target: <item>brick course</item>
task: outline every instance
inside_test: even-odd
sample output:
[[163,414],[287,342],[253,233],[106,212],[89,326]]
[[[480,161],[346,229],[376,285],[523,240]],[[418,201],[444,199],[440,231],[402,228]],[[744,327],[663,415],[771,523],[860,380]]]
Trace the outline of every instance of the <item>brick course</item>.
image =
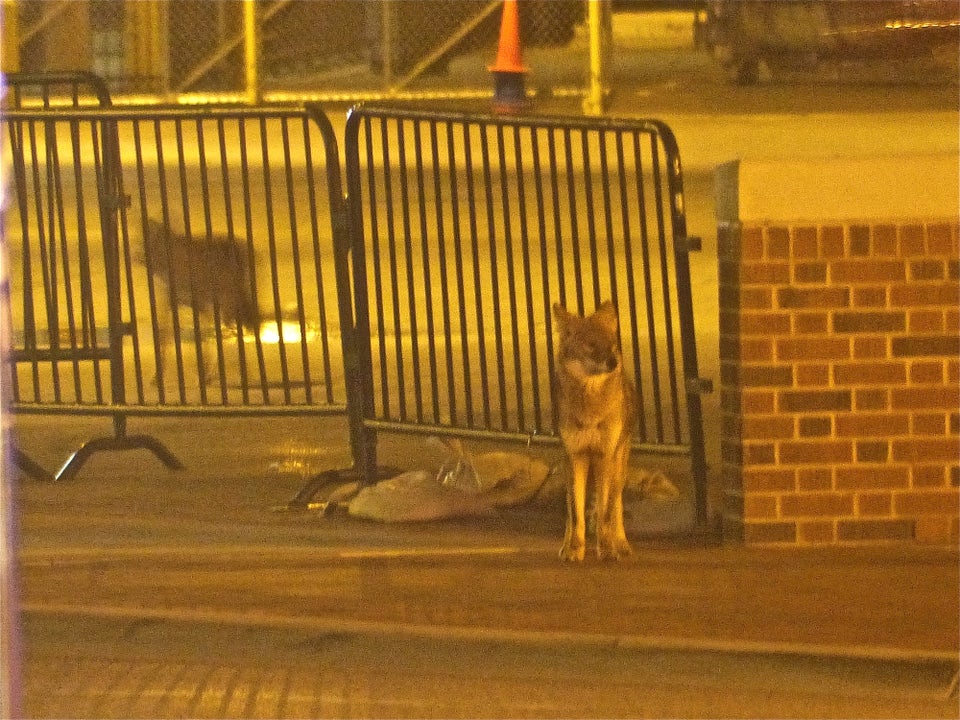
[[960,508],[960,349],[957,221],[842,224],[838,225],[730,224],[720,227],[720,290],[724,487],[727,494],[726,527],[730,535],[749,543],[796,543],[811,544],[905,540],[957,543]]

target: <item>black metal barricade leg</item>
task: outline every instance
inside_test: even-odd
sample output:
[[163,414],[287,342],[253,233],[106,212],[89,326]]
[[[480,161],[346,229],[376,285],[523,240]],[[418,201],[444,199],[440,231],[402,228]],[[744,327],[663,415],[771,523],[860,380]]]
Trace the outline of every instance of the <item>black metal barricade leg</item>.
[[142,434],[128,435],[126,431],[126,416],[119,413],[113,417],[114,436],[94,438],[86,442],[70,456],[53,478],[56,481],[73,479],[92,455],[98,452],[135,450],[144,449],[152,453],[170,470],[182,470],[186,468],[165,445],[154,437]]
[[28,455],[18,448],[13,446],[12,453],[12,457],[13,463],[28,475],[38,480],[44,480],[51,481],[56,478],[41,466]]

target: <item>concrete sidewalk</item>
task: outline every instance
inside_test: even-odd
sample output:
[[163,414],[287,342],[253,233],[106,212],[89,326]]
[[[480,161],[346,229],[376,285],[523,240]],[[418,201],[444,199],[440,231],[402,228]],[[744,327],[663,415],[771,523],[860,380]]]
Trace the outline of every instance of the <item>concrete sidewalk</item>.
[[[634,556],[618,564],[588,561],[579,567],[557,560],[563,522],[559,507],[514,507],[495,516],[424,523],[387,525],[312,512],[272,511],[302,488],[303,476],[277,471],[284,456],[332,467],[344,466],[347,454],[341,419],[193,421],[168,419],[138,422],[187,461],[187,471],[171,472],[143,452],[96,455],[72,481],[52,484],[23,478],[18,484],[22,602],[31,611],[177,618],[338,628],[346,632],[427,635],[540,642],[567,642],[863,657],[957,660],[960,634],[958,550],[907,544],[816,549],[761,549],[712,545],[695,536],[636,538]],[[50,419],[20,418],[17,425],[19,445],[48,467],[64,448],[104,426],[103,421],[57,419],[58,437],[49,437]],[[401,439],[384,442],[384,461],[417,457],[420,440]]]
[[125,619],[184,620],[371,635],[545,644],[582,644],[640,649],[708,651],[920,662],[957,660],[956,555],[945,551],[888,548],[830,551],[769,551],[638,546],[637,557],[617,565],[561,566],[543,541],[528,549],[515,546],[515,535],[490,532],[485,540],[474,533],[466,546],[448,535],[426,548],[399,538],[388,546],[314,550],[300,546],[192,546],[83,552],[74,548],[23,552],[24,608],[33,612]]

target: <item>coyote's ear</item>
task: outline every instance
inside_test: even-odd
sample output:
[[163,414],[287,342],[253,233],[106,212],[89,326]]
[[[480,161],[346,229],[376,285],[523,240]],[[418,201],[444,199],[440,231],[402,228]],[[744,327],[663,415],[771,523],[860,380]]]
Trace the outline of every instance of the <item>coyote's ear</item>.
[[612,302],[608,300],[599,306],[595,312],[595,316],[604,326],[609,331],[615,333],[618,329],[618,316],[616,308]]
[[557,302],[552,306],[554,317],[561,333],[565,333],[569,325],[571,315],[561,303]]

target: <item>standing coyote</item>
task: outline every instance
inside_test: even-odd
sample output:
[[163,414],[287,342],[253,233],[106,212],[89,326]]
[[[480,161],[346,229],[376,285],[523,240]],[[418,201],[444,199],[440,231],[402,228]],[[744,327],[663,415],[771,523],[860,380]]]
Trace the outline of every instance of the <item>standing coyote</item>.
[[[236,326],[238,336],[242,337],[243,328],[256,331],[260,325],[260,316],[255,295],[252,291],[252,278],[245,241],[227,236],[215,236],[194,240],[184,235],[171,232],[165,224],[148,218],[145,233],[143,262],[148,272],[158,280],[167,297],[158,316],[158,332],[164,346],[169,342],[169,315],[174,305],[191,308],[195,314],[218,312],[221,324]],[[163,353],[160,349],[158,364],[163,366]],[[202,381],[206,381],[206,369],[201,367]],[[158,367],[158,385],[163,367]],[[194,338],[199,349],[202,338]]]
[[571,314],[559,302],[552,307],[559,330],[555,392],[559,413],[559,432],[571,464],[571,474],[568,486],[566,530],[560,556],[565,561],[582,561],[585,555],[587,486],[593,484],[597,556],[617,559],[632,552],[624,531],[622,494],[625,482],[632,428],[636,417],[635,388],[624,372],[619,340],[617,311],[609,300],[601,305],[594,314],[586,317]]

